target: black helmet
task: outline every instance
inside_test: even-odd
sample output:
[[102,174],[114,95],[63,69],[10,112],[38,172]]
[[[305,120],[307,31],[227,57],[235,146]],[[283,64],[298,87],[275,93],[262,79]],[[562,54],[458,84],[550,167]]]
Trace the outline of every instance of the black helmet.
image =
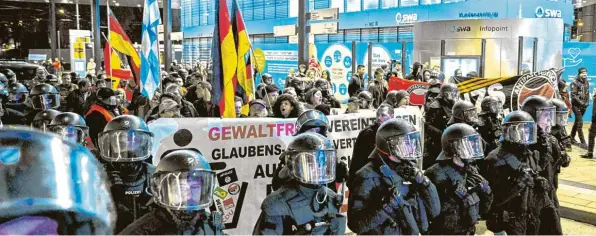
[[61,112],[51,109],[47,109],[41,111],[36,114],[31,124],[32,127],[35,128],[39,129],[45,132],[47,131],[47,127],[55,117],[59,115]]
[[315,88],[319,89],[322,93],[323,96],[326,97],[330,95],[331,91],[330,85],[328,81],[324,79],[317,79],[314,83],[314,88]]
[[391,157],[390,159],[394,158],[402,160],[417,160],[422,157],[422,150],[420,138],[420,132],[408,121],[401,119],[392,119],[383,123],[376,132],[376,150],[383,155]]
[[463,122],[472,125],[478,122],[478,116],[476,108],[471,102],[463,100],[461,100],[456,102],[452,108],[452,116],[448,123],[450,124]]
[[[400,104],[402,100],[408,97],[409,97],[409,95],[407,91],[403,90],[398,90],[395,99],[395,108],[399,107]],[[409,101],[408,102],[409,104]]]
[[51,109],[57,109],[60,105],[60,95],[56,88],[51,85],[44,83],[34,86],[29,95],[32,101],[33,108],[38,110]]
[[360,108],[363,109],[368,109],[372,107],[374,99],[372,94],[370,92],[366,91],[363,91],[358,94],[358,98],[360,99]]
[[25,102],[29,94],[27,87],[20,83],[13,83],[8,86],[8,103],[17,104],[21,104]]
[[384,102],[394,107],[395,108],[397,108],[398,101],[397,100],[397,96],[398,92],[397,90],[393,90],[389,92],[387,94]]
[[268,85],[273,83],[273,78],[271,74],[265,73],[264,73],[261,78],[262,79],[262,83],[266,84]]
[[208,208],[212,205],[213,199],[213,191],[216,187],[215,174],[207,160],[200,152],[190,149],[184,149],[182,150],[175,150],[164,155],[159,162],[155,172],[152,176],[151,189],[154,201],[159,205],[167,209],[177,211],[200,210]]
[[[56,235],[60,234],[75,235],[79,234],[88,235],[96,234],[101,235],[112,234],[115,225],[116,213],[108,184],[109,180],[106,175],[103,167],[91,153],[84,147],[71,142],[65,142],[56,136],[21,127],[0,129],[0,151],[2,155],[0,162],[0,192],[3,196],[0,206],[0,220],[3,234],[49,234]],[[24,228],[31,229],[32,222],[42,222],[53,223],[43,227],[36,228],[33,232],[22,231]]]
[[300,114],[296,121],[295,126],[296,131],[294,135],[301,134],[307,132],[315,132],[325,136],[327,135],[327,129],[329,125],[329,121],[325,115],[321,111],[315,110],[307,110]]
[[52,84],[57,83],[59,82],[58,77],[52,74],[48,74],[45,79],[45,83],[49,83]]
[[527,98],[523,103],[521,109],[531,115],[539,128],[546,133],[550,133],[550,129],[555,123],[555,106],[547,98],[538,95],[534,95]]
[[569,111],[566,103],[562,100],[557,98],[553,98],[551,101],[554,106],[555,106],[556,112],[556,119],[555,124],[558,126],[563,127],[567,127]]
[[449,101],[454,101],[458,99],[459,95],[459,91],[456,85],[455,84],[451,84],[447,83],[442,85],[439,91],[439,96],[440,96],[444,99],[445,99]]
[[64,140],[70,140],[78,143],[83,144],[87,136],[88,132],[88,127],[83,117],[78,114],[71,112],[64,112],[54,117],[51,122],[48,126],[48,130],[53,133],[60,135]]
[[98,138],[98,148],[103,159],[112,162],[133,162],[145,160],[151,157],[153,140],[153,134],[149,129],[147,125],[143,120],[136,116],[128,115],[121,115],[110,121],[105,127],[103,132],[99,133]]
[[382,104],[377,108],[376,113],[376,123],[380,125],[386,121],[393,119],[395,116],[394,112],[395,112],[393,107],[388,104]]
[[510,113],[504,118],[503,123],[503,133],[500,141],[507,141],[512,143],[525,145],[530,144],[536,143],[537,139],[537,127],[532,116],[526,112],[521,110],[517,110]]
[[0,83],[5,84],[3,85],[7,85],[8,83],[8,78],[2,73],[0,73]]
[[481,103],[481,114],[496,114],[501,113],[498,111],[502,110],[502,104],[500,100],[497,97],[493,96],[488,96],[484,97]]
[[444,160],[451,159],[454,157],[458,157],[464,160],[480,159],[484,158],[483,142],[479,133],[470,125],[463,123],[458,123],[450,126],[444,131],[441,137],[441,141],[442,151],[436,160]]
[[115,109],[118,105],[118,101],[117,96],[114,91],[110,88],[107,88],[103,87],[98,89],[96,93],[97,95],[97,103],[102,106],[106,107],[108,109]]
[[330,140],[324,136],[320,134],[312,132],[308,132],[297,135],[288,145],[285,152],[287,171],[289,171],[289,176],[302,183],[318,185],[330,183],[335,180],[335,174],[337,161],[336,150],[334,146]]

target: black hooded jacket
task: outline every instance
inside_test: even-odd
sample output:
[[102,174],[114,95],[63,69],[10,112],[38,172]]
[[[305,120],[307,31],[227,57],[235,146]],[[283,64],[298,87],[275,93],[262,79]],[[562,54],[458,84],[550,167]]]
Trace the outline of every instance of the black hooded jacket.
[[[277,99],[273,107],[274,117],[276,118],[297,118],[302,112],[302,106],[300,106],[299,102],[290,95],[288,94],[281,94]],[[281,102],[285,100],[286,100],[290,102],[294,108],[288,117],[284,117],[282,114],[281,109]]]

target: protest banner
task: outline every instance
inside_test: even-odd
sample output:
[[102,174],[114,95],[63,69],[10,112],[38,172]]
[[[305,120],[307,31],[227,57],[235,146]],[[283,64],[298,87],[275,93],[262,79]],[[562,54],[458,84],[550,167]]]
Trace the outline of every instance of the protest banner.
[[[272,192],[271,180],[279,162],[279,156],[285,149],[295,131],[294,123],[296,119],[252,118],[220,119],[216,118],[182,118],[178,119],[159,119],[149,124],[150,130],[154,133],[155,141],[153,152],[153,164],[157,165],[163,154],[170,150],[192,148],[201,152],[207,159],[216,173],[217,186],[214,192],[215,207],[224,213],[225,233],[230,234],[251,234],[254,226],[261,212],[260,207],[266,196]],[[375,122],[375,112],[364,111],[360,113],[328,116],[330,124],[328,131],[328,136],[337,149],[337,157],[339,161],[350,163],[353,148],[359,132]],[[421,119],[422,115],[418,107],[413,106],[399,112],[399,118],[411,121],[420,131],[423,126]],[[345,213],[347,209],[347,187],[346,192],[341,212]]]

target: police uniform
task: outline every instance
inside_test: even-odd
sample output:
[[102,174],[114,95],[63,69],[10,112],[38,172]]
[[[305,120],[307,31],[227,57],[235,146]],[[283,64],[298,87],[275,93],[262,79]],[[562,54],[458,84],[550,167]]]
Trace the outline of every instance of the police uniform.
[[431,166],[435,163],[435,160],[441,151],[440,142],[441,135],[443,131],[448,127],[447,122],[451,119],[452,113],[452,104],[439,96],[438,98],[429,105],[429,109],[426,114],[425,121],[426,119],[425,128],[425,144],[423,166],[423,170]]

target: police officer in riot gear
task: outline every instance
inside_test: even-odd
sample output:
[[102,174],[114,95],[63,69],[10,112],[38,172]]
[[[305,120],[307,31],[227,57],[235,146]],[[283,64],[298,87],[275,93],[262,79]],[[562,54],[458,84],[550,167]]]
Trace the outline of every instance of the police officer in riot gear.
[[349,188],[354,177],[356,172],[366,165],[369,161],[369,156],[375,148],[375,139],[378,128],[385,122],[394,118],[394,111],[393,107],[387,104],[381,104],[376,111],[376,118],[375,123],[364,129],[360,131],[354,145],[353,152],[351,158],[347,183]]
[[455,102],[452,108],[452,115],[450,119],[447,124],[450,125],[457,123],[465,123],[471,126],[476,126],[478,121],[478,114],[475,106],[471,102],[463,100]]
[[25,128],[5,128],[0,130],[0,153],[11,153],[15,155],[4,155],[0,160],[0,191],[3,195],[0,207],[0,234],[7,235],[89,235],[93,234],[104,235],[111,235],[116,218],[113,202],[108,190],[107,178],[101,165],[87,149],[75,143],[62,140],[56,136]]
[[357,172],[351,183],[348,210],[348,227],[357,234],[395,235],[416,234],[423,234],[427,232],[429,221],[440,213],[439,197],[436,188],[414,163],[422,157],[420,134],[410,122],[400,119],[392,119],[382,124],[376,134],[376,148],[369,156],[369,162]]
[[576,132],[579,136],[580,140],[580,147],[587,148],[583,131],[583,116],[590,102],[589,99],[589,88],[588,73],[587,69],[582,67],[578,71],[578,75],[575,80],[571,84],[571,100],[573,112],[575,116],[575,121],[573,127],[571,131],[571,140],[572,144],[577,144],[577,141],[575,140]]
[[545,198],[546,205],[540,209],[540,219],[541,223],[540,228],[540,234],[560,235],[562,232],[558,209],[558,197],[557,199],[555,184],[557,176],[555,173],[555,165],[563,159],[558,141],[550,133],[552,127],[554,126],[556,117],[556,109],[551,101],[542,96],[535,95],[526,99],[523,103],[521,109],[531,115],[536,122],[538,129],[538,138],[535,144],[530,145],[530,149],[539,155],[538,164],[539,168],[539,175],[547,180],[545,190],[547,194]]
[[98,147],[101,157],[105,163],[105,167],[111,182],[111,192],[117,207],[118,219],[115,231],[117,233],[134,221],[138,219],[151,210],[148,203],[151,199],[151,195],[149,191],[150,185],[150,177],[153,172],[154,168],[149,162],[151,161],[151,153],[153,141],[153,135],[144,121],[138,117],[130,115],[122,115],[111,120],[105,127],[103,132],[98,135]]
[[443,84],[440,89],[439,94],[433,102],[429,106],[428,111],[425,115],[425,143],[423,167],[425,169],[433,165],[436,158],[441,151],[440,145],[440,141],[442,133],[447,127],[452,115],[452,109],[459,96],[459,89],[453,84]]
[[29,95],[29,91],[23,84],[19,83],[15,83],[8,85],[7,91],[8,93],[8,98],[2,101],[4,107],[5,113],[2,117],[2,123],[7,125],[12,124],[23,124],[23,120],[27,106],[26,102]]
[[[496,233],[504,232],[509,235],[530,235],[539,233],[541,210],[549,206],[554,207],[548,196],[549,181],[537,174],[540,170],[539,161],[540,156],[535,154],[528,146],[537,143],[538,128],[532,116],[523,110],[510,112],[503,120],[503,134],[501,140],[502,144],[485,158],[486,170],[484,176],[489,182],[494,195],[493,203],[490,212],[486,216],[488,229]],[[557,227],[551,224],[547,227]]]
[[441,140],[443,150],[437,159],[438,162],[425,171],[425,174],[436,187],[440,197],[442,210],[440,215],[434,219],[430,226],[430,234],[446,234],[473,235],[475,232],[475,226],[478,222],[480,214],[484,214],[490,209],[493,197],[488,181],[481,176],[478,170],[473,163],[477,159],[484,159],[484,154],[482,138],[473,127],[464,123],[458,123],[450,126],[443,132]]
[[373,96],[370,92],[366,91],[363,91],[359,93],[358,97],[360,100],[360,109],[374,109],[373,106],[374,100]]
[[60,103],[60,95],[56,88],[48,84],[43,83],[34,86],[30,93],[29,97],[33,110],[25,115],[25,124],[30,124],[37,113],[43,110],[48,109],[54,109],[58,110]]
[[215,173],[211,168],[205,157],[198,151],[191,149],[187,150],[175,150],[165,154],[161,159],[151,179],[151,191],[153,195],[153,200],[158,206],[152,211],[134,222],[123,230],[120,234],[129,235],[223,235],[223,227],[222,214],[217,211],[206,211],[213,203],[213,190],[216,186]]
[[43,110],[37,113],[33,119],[31,124],[29,125],[33,128],[39,129],[43,132],[47,132],[48,131],[48,127],[51,123],[52,120],[62,112],[52,109],[46,109],[48,110]]
[[69,140],[83,145],[87,137],[89,128],[86,123],[83,117],[75,113],[69,112],[65,112],[55,116],[47,126],[49,131],[56,134],[60,136],[65,140]]
[[486,155],[498,147],[500,138],[502,133],[502,120],[501,116],[502,104],[498,98],[493,96],[487,96],[482,99],[481,105],[481,112],[479,113],[477,125],[478,125],[478,132],[486,142],[485,151]]
[[[556,108],[555,119],[555,123],[551,130],[551,135],[555,137],[556,141],[553,145],[558,145],[560,152],[560,157],[554,165],[555,172],[555,176],[553,184],[556,190],[558,187],[558,176],[560,172],[562,167],[568,167],[571,161],[571,159],[567,152],[567,147],[571,147],[570,139],[566,132],[569,111],[566,104],[563,100],[554,97],[551,101]],[[591,140],[592,148],[594,147],[594,142]]]
[[114,91],[110,88],[99,88],[96,93],[96,99],[95,104],[93,104],[87,112],[85,116],[86,123],[91,125],[89,129],[89,135],[95,147],[97,147],[98,134],[102,132],[110,120],[119,115],[117,97]]
[[268,234],[283,235],[291,234],[342,235],[345,233],[346,218],[338,212],[343,200],[332,190],[324,186],[335,180],[336,151],[331,141],[318,133],[308,132],[296,136],[289,144],[285,152],[287,168],[283,170],[293,179],[284,184],[281,188],[267,196],[261,206],[262,212],[253,230],[253,234],[258,235]]
[[398,108],[398,103],[397,98],[399,91],[397,90],[393,90],[388,92],[385,99],[381,104],[382,105],[384,104],[392,106],[394,108]]

